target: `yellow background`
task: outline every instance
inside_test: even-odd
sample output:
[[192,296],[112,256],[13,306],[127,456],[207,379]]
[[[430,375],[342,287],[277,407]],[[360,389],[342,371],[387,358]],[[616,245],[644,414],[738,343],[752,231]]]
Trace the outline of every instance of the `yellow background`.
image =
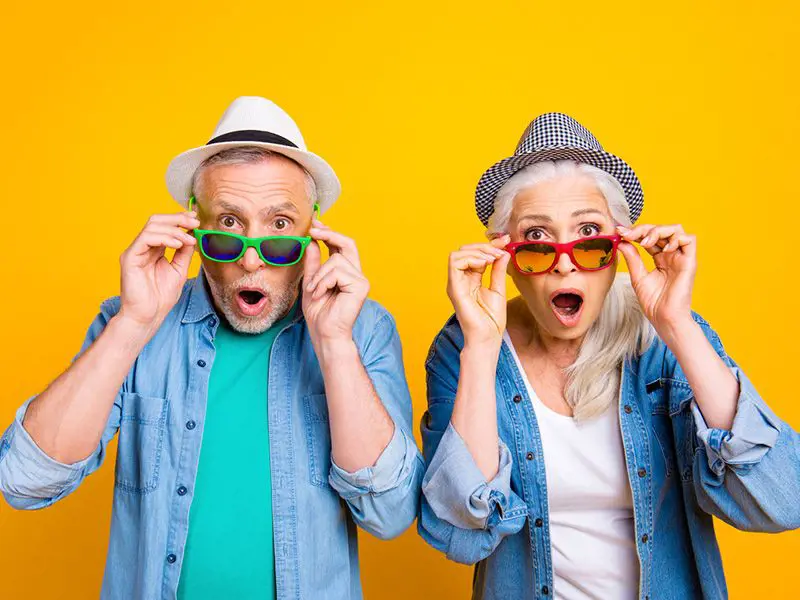
[[[531,117],[555,109],[575,116],[638,171],[646,194],[644,222],[680,222],[700,239],[700,268],[694,301],[774,409],[797,428],[800,424],[797,385],[798,202],[800,10],[795,2],[692,1],[655,2],[453,2],[153,2],[6,3],[0,25],[3,91],[0,95],[0,192],[4,225],[0,252],[4,343],[0,349],[0,423],[9,423],[17,406],[67,367],[102,299],[119,292],[118,257],[151,213],[176,210],[162,179],[171,156],[207,140],[226,105],[237,95],[258,94],[274,99],[298,121],[312,150],[327,158],[341,177],[345,193],[324,220],[358,240],[373,296],[397,316],[417,420],[425,407],[423,361],[430,341],[451,312],[445,293],[447,252],[483,236],[472,208],[474,185],[484,168],[510,153]],[[96,598],[104,567],[113,485],[113,464],[107,464],[75,494],[47,511],[22,514],[0,506],[0,598]],[[472,569],[447,562],[411,532],[387,544],[362,535],[362,575],[367,599],[467,598]],[[741,533],[722,525],[718,529],[732,598],[795,598],[800,532],[771,536]]]

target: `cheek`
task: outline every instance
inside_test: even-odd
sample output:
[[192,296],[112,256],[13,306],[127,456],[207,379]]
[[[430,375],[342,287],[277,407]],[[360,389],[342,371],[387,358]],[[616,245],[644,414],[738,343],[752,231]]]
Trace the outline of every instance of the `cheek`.
[[589,284],[587,291],[587,295],[591,309],[594,314],[599,314],[603,304],[614,281],[616,269],[610,268],[601,272],[593,274],[596,276]]

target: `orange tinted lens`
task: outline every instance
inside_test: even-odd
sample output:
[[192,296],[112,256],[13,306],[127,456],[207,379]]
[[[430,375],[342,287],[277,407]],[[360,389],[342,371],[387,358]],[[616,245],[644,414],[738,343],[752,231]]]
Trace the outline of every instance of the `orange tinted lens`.
[[574,245],[573,254],[578,266],[588,269],[598,269],[609,265],[613,257],[613,241],[608,239],[590,239]]
[[517,248],[516,253],[516,263],[520,270],[526,273],[542,273],[548,270],[553,264],[555,257],[555,248],[549,244],[541,243],[531,243]]

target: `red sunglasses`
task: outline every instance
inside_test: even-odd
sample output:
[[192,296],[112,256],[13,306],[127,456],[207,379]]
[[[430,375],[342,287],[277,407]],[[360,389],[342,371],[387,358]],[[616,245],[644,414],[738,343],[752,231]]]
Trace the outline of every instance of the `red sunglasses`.
[[553,270],[562,254],[567,254],[578,269],[586,271],[595,271],[607,268],[613,264],[618,245],[622,239],[619,235],[595,236],[587,238],[581,238],[564,244],[540,241],[527,241],[512,243],[505,246],[505,250],[510,253],[515,267],[519,272],[525,275],[535,275],[548,273]]

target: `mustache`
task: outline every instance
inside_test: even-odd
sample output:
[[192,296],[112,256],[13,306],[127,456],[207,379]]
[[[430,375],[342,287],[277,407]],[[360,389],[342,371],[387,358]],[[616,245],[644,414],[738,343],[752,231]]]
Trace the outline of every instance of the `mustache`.
[[[271,285],[261,273],[247,273],[238,279],[224,286],[224,290],[232,295],[243,289],[257,289],[262,291],[266,296],[271,297],[273,294],[282,292],[285,288],[281,285],[280,289],[276,289],[274,285]],[[287,288],[298,287],[302,276],[301,272],[294,281],[289,282]]]

